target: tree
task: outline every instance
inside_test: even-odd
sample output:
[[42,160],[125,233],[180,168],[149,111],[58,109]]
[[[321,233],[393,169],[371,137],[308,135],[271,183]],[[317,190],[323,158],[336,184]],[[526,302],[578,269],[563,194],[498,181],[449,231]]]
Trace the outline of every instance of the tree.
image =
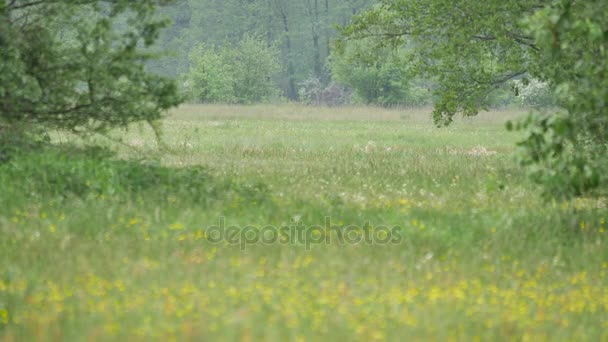
[[284,0],[272,0],[272,6],[279,16],[282,27],[285,44],[285,55],[287,67],[287,89],[286,94],[289,99],[296,100],[298,99],[298,95],[295,84],[296,84],[295,76],[294,55],[292,45],[292,40],[291,36],[288,12],[288,3]]
[[377,47],[372,39],[368,38],[339,45],[334,51],[330,59],[329,64],[334,80],[353,89],[356,101],[361,103],[387,106],[392,105],[406,105],[417,106],[427,104],[431,98],[427,88],[418,87],[407,70],[408,54],[404,47],[393,49],[386,47]]
[[335,25],[347,23],[353,15],[376,0],[305,0],[301,1],[277,0],[176,0],[174,4],[163,10],[163,14],[170,16],[176,24],[167,30],[163,30],[158,48],[170,52],[161,61],[147,64],[153,71],[159,74],[177,76],[189,69],[189,54],[198,45],[214,46],[226,44],[237,44],[245,34],[264,38],[267,46],[276,46],[280,52],[281,71],[277,77],[278,83],[286,97],[292,100],[298,100],[297,84],[312,77],[321,80],[324,87],[331,83],[329,73],[326,67],[326,60],[330,53],[330,46],[336,35]]
[[168,22],[156,18],[156,7],[167,2],[166,0],[143,0],[139,1],[119,0],[104,1],[86,0],[1,0],[0,5],[0,121],[9,124],[21,122],[34,123],[80,132],[102,131],[114,126],[124,126],[134,121],[158,119],[164,111],[181,103],[173,81],[146,73],[144,62],[153,57],[144,50],[151,46],[157,38],[160,30]]
[[438,126],[448,125],[457,113],[472,115],[487,107],[491,93],[510,80],[532,77],[548,84],[557,97],[557,103],[561,110],[557,113],[533,115],[517,127],[528,129],[528,136],[520,145],[523,151],[522,162],[529,167],[535,179],[546,185],[549,193],[557,195],[575,195],[599,188],[608,182],[605,170],[607,163],[608,81],[608,2],[598,0],[581,1],[569,0],[492,0],[480,2],[464,0],[380,0],[379,5],[357,17],[342,31],[343,39],[375,37],[379,44],[397,46],[407,43],[413,46],[411,70],[436,82],[434,93],[436,100],[433,116]]
[[266,101],[277,96],[279,92],[274,80],[280,69],[277,49],[273,46],[268,47],[262,39],[249,36],[245,36],[243,40],[233,46],[228,44],[223,46],[209,46],[201,45],[191,52],[190,70],[184,75],[187,90],[192,100],[203,102],[226,103],[242,103],[247,104]]
[[320,46],[321,24],[320,15],[319,0],[306,0],[305,3],[307,11],[307,15],[310,21],[310,28],[313,46],[312,47],[313,56],[312,58],[313,72],[313,76],[319,78],[322,76],[322,71],[321,50]]

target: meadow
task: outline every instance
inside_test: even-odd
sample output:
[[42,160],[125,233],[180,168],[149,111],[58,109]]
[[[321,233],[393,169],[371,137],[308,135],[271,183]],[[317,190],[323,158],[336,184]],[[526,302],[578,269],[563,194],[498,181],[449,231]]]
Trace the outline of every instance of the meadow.
[[[516,162],[515,145],[523,133],[506,131],[505,122],[526,114],[525,110],[498,110],[459,120],[448,128],[434,128],[428,109],[384,109],[368,107],[322,108],[291,106],[187,106],[176,109],[163,122],[161,145],[149,127],[140,124],[104,137],[78,138],[62,131],[50,134],[51,145],[34,145],[5,150],[0,169],[0,341],[41,340],[267,340],[271,341],[336,340],[608,340],[608,251],[606,198],[545,199]],[[263,243],[256,233],[268,226],[279,227],[303,226],[303,240],[287,236]],[[253,235],[215,241],[208,230],[222,221]],[[354,241],[340,241],[337,235],[346,228]],[[365,240],[366,233],[375,237],[374,242]],[[386,244],[385,234],[396,238]]]

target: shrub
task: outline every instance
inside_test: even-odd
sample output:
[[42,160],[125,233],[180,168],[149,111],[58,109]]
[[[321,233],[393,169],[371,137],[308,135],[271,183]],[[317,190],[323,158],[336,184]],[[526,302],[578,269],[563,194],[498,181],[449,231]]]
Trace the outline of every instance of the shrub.
[[155,199],[164,201],[171,197],[178,201],[205,205],[234,195],[260,203],[266,199],[268,190],[264,184],[251,184],[239,182],[228,176],[221,178],[212,177],[205,167],[171,168],[152,163],[146,164],[134,161],[112,159],[112,153],[99,147],[83,149],[69,146],[55,147],[45,147],[41,145],[37,147],[29,146],[11,149],[9,158],[4,163],[0,163],[0,206],[8,206],[12,203],[39,198],[68,199],[66,198],[109,197],[119,200],[132,200]]
[[353,89],[354,100],[366,104],[419,106],[430,102],[430,97],[425,88],[416,84],[414,79],[410,77],[406,67],[407,61],[406,52],[402,49],[393,50],[389,48],[380,48],[368,39],[356,41],[350,41],[338,47],[331,56],[329,64],[333,76],[336,81]]
[[184,89],[192,101],[208,103],[239,103],[244,104],[265,102],[279,95],[279,90],[274,79],[280,70],[280,63],[278,57],[278,50],[274,47],[269,47],[262,40],[247,36],[236,45],[232,46],[210,46],[200,45],[193,50],[190,55],[190,68],[187,74],[183,75],[184,83]]

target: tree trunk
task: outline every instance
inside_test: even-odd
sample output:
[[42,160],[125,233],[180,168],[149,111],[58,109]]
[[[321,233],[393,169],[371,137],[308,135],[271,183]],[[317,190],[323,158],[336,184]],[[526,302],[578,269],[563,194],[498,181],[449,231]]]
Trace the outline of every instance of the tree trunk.
[[319,43],[320,33],[319,34],[320,28],[319,15],[318,0],[314,0],[311,4],[311,0],[307,2],[308,6],[308,10],[310,18],[311,32],[312,36],[313,50],[313,76],[320,79],[322,75],[322,70],[321,55]]
[[326,51],[325,57],[327,58],[329,55],[331,50],[330,33],[330,27],[329,23],[330,21],[329,4],[329,0],[325,0],[325,11],[324,28]]
[[296,89],[294,76],[295,72],[295,69],[292,56],[292,46],[289,25],[287,14],[283,6],[282,0],[279,6],[279,13],[281,17],[283,25],[283,29],[285,34],[285,40],[287,56],[288,89],[286,94],[289,99],[294,100],[298,100],[298,95]]

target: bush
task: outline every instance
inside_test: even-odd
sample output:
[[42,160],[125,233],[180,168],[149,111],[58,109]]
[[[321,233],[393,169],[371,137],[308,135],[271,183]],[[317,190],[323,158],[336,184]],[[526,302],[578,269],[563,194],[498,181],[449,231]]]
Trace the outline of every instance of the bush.
[[19,199],[30,201],[37,198],[52,198],[61,200],[70,198],[105,197],[121,200],[134,200],[155,199],[164,201],[171,197],[177,201],[204,205],[236,195],[242,198],[260,203],[266,199],[268,190],[263,184],[246,184],[235,181],[232,177],[214,178],[204,167],[170,168],[155,164],[145,164],[134,161],[112,159],[112,153],[102,148],[48,147],[41,145],[37,147],[26,146],[9,150],[10,156],[0,166],[0,207],[8,206]]
[[208,103],[233,103],[248,104],[268,101],[279,96],[279,90],[274,79],[280,70],[280,64],[278,56],[278,50],[274,47],[269,47],[262,40],[247,36],[235,46],[208,46],[200,45],[193,50],[190,55],[190,68],[187,74],[183,75],[184,83],[184,89],[192,101]]
[[429,103],[430,99],[429,92],[423,87],[419,85],[409,76],[406,66],[407,60],[405,51],[401,49],[380,48],[368,39],[354,41],[350,41],[338,47],[331,56],[329,64],[333,76],[336,81],[353,89],[354,93],[354,100],[366,104],[419,106]]

